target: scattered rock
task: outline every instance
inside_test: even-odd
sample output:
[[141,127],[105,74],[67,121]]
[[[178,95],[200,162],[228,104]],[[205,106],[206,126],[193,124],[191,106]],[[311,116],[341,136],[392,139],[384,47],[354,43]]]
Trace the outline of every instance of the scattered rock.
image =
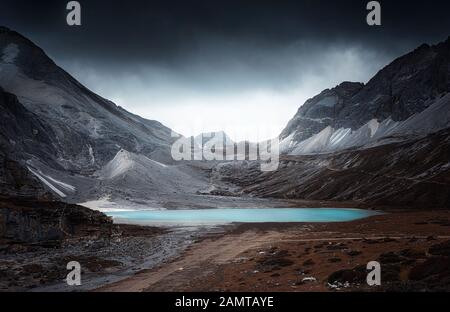
[[333,290],[339,290],[347,288],[351,287],[349,286],[351,285],[347,282],[343,283],[337,282],[333,284],[327,283],[328,287]]
[[348,250],[344,252],[346,253],[345,254],[349,255],[347,256],[355,257],[362,254],[362,252],[357,250]]
[[418,259],[425,258],[426,256],[424,252],[410,249],[406,249],[401,251],[400,250],[399,255],[400,255],[407,258],[414,259]]
[[326,248],[329,250],[342,250],[347,248],[347,245],[343,243],[335,243],[337,244],[332,244],[327,246]]
[[311,266],[315,264],[315,262],[311,259],[309,259],[303,262],[303,266]]
[[294,264],[295,264],[292,260],[288,259],[289,254],[286,250],[282,250],[280,251],[275,251],[257,260],[258,266],[257,264],[257,269],[267,273],[272,271],[282,269],[280,268],[290,266]]
[[399,263],[405,260],[405,258],[401,256],[396,253],[392,252],[388,252],[381,255],[380,254],[379,260],[382,265],[386,264]]
[[386,265],[382,265],[381,272],[381,280],[385,282],[395,282],[400,281],[401,264],[388,264]]
[[409,279],[415,281],[430,279],[433,275],[437,275],[441,278],[447,277],[447,280],[450,276],[450,257],[433,257],[428,259],[424,262],[419,264],[412,268],[409,274]]
[[273,277],[278,277],[282,276],[278,273],[275,273],[269,276]]
[[446,256],[450,257],[450,240],[439,244],[434,245],[430,247],[428,252],[432,255],[441,256]]
[[23,265],[22,269],[25,274],[30,274],[42,272],[44,268],[43,267],[42,265],[38,264],[28,264],[24,266]]
[[366,267],[362,265],[352,269],[345,269],[337,271],[331,274],[328,278],[328,283],[334,285],[336,285],[336,283],[344,284],[348,283],[349,284],[361,284],[366,282],[367,273],[366,268]]

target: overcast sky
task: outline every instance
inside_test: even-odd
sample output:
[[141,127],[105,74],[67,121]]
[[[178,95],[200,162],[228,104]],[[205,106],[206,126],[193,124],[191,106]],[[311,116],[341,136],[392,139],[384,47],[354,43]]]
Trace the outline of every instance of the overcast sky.
[[369,27],[366,23],[366,0],[301,1],[227,0],[140,1],[82,0],[82,27],[70,27],[66,25],[66,1],[0,0],[0,24],[21,32],[40,46],[62,67],[93,91],[123,107],[146,118],[157,120],[185,135],[194,135],[200,132],[224,130],[233,138],[256,140],[277,136],[304,102],[324,89],[333,87],[344,81],[367,82],[376,72],[395,58],[424,43],[436,43],[450,36],[449,0],[426,1],[380,0],[382,7],[382,27]]

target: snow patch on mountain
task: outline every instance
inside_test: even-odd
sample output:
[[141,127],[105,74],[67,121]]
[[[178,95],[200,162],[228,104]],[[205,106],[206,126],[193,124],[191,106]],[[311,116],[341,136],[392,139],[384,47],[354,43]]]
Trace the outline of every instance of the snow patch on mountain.
[[95,163],[95,157],[93,149],[91,145],[88,145],[89,155],[91,159],[91,164],[94,165]]
[[147,158],[147,159],[156,164],[159,166],[163,167],[164,168],[168,168],[168,166],[160,162],[153,160],[149,158]]
[[33,174],[42,182],[47,186],[55,193],[59,196],[63,198],[67,197],[67,195],[62,192],[42,175],[36,171],[27,166],[28,170]]
[[330,125],[317,134],[301,142],[297,143],[293,142],[294,133],[282,141],[282,151],[287,151],[291,150],[290,155],[304,155],[318,153],[325,153],[338,151],[350,148],[371,147],[397,141],[401,141],[409,137],[411,138],[430,134],[446,128],[450,127],[450,93],[442,96],[422,112],[414,114],[409,118],[403,121],[394,121],[390,118],[384,120],[380,122],[376,119],[371,120],[357,130],[353,130],[350,128],[344,128],[334,129]]
[[76,190],[77,189],[73,186],[55,179],[49,176],[45,175],[41,173],[45,178],[55,183],[60,187],[66,190],[67,191],[71,192],[75,192]]

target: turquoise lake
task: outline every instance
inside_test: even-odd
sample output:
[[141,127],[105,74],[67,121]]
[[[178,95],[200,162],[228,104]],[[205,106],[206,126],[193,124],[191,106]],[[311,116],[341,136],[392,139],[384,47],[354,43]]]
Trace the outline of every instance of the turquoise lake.
[[152,210],[122,211],[106,212],[107,215],[112,217],[117,221],[134,223],[161,224],[167,223],[174,224],[224,224],[236,222],[241,223],[294,222],[342,222],[360,219],[379,214],[380,212],[356,209],[330,208],[272,208],[268,209],[264,208],[252,209],[233,209],[210,209],[188,210]]

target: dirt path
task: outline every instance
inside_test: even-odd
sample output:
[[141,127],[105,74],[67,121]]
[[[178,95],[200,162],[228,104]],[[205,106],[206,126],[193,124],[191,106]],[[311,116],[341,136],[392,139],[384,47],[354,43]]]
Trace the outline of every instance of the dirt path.
[[[206,277],[214,273],[214,268],[220,265],[232,263],[239,260],[238,256],[251,250],[262,249],[275,244],[334,242],[393,239],[402,240],[410,239],[409,235],[395,236],[390,235],[358,236],[353,235],[345,237],[323,237],[319,238],[307,237],[314,233],[305,234],[305,237],[293,238],[289,234],[280,232],[258,232],[251,231],[240,234],[227,235],[216,239],[208,239],[197,244],[189,249],[179,258],[172,262],[151,270],[141,272],[129,278],[103,287],[96,290],[102,292],[139,292],[144,291],[176,289],[185,288],[189,281],[201,277]],[[437,240],[450,239],[450,236],[436,236]],[[422,236],[415,236],[415,239],[425,239],[428,237]]]
[[[282,239],[282,234],[274,232],[266,233],[247,232],[237,235],[227,235],[213,240],[209,239],[195,245],[178,259],[172,262],[151,270],[141,272],[129,278],[100,288],[95,291],[104,292],[114,291],[125,292],[139,292],[149,289],[155,284],[162,280],[173,279],[175,284],[184,283],[191,276],[196,276],[206,273],[205,269],[209,266],[223,264],[229,262],[245,251]],[[176,276],[169,277],[175,274]]]

